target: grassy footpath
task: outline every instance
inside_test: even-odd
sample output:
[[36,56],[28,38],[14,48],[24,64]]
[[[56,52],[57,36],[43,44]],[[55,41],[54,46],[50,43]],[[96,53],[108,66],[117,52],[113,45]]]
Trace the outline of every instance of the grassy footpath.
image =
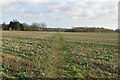
[[53,41],[51,44],[52,47],[51,52],[49,56],[49,59],[50,69],[48,73],[48,76],[46,77],[53,78],[59,78],[60,76],[60,68],[64,63],[62,55],[63,56],[62,54],[63,50],[63,46],[64,42],[62,37],[61,34],[57,33],[58,34],[55,34]]
[[59,33],[55,34],[55,35],[51,44],[52,47],[51,52],[49,55],[48,64],[49,62],[50,67],[48,71],[47,77],[50,78],[84,78],[83,73],[84,75],[84,72],[80,70],[75,66],[71,65],[69,65],[71,60],[71,58],[70,58],[68,50],[67,51],[68,45],[67,47],[66,42],[64,42],[62,35]]

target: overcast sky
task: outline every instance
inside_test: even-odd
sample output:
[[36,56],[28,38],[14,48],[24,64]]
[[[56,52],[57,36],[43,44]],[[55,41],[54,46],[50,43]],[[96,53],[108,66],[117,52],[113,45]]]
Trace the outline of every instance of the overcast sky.
[[62,1],[54,0],[33,0],[30,2],[27,0],[9,0],[9,3],[8,0],[0,0],[0,9],[1,13],[0,14],[0,19],[1,17],[0,23],[4,22],[9,23],[11,20],[16,19],[21,22],[23,23],[24,22],[28,24],[32,24],[34,22],[40,23],[42,22],[46,23],[49,27],[61,27],[70,28],[76,26],[87,26],[98,27],[102,27],[107,28],[114,29],[118,28],[118,0],[81,0],[60,0]]

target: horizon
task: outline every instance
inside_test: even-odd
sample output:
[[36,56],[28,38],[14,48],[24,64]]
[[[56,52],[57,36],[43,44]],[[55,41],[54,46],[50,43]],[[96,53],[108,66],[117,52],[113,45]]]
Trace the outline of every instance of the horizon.
[[[69,2],[49,2],[13,2],[4,3],[1,8],[2,13],[1,19],[2,17],[1,23],[5,22],[6,23],[8,24],[11,20],[16,19],[20,22],[22,23],[26,23],[30,25],[31,24],[35,22],[36,23],[46,23],[47,25],[47,27],[64,28],[71,28],[77,26],[81,26],[86,27],[84,26],[91,27],[101,27],[109,29],[114,29],[112,30],[118,29],[118,3],[113,1],[104,0],[105,2]],[[15,5],[10,5],[13,4]]]
[[[47,26],[47,28],[63,28],[70,29],[79,27],[88,28],[101,28],[113,30],[117,30],[116,29],[104,28],[106,27],[100,26],[58,26],[60,27],[52,26]],[[0,24],[1,26],[4,22]],[[29,24],[27,25],[33,25],[31,24],[33,23]],[[8,22],[7,25],[9,24]],[[15,18],[14,20],[16,20]],[[12,21],[12,20],[11,19],[11,21]],[[17,19],[17,21],[18,21],[18,20]],[[20,23],[21,23],[21,22],[20,21]],[[25,23],[25,22],[24,21],[24,23]],[[5,24],[6,24],[6,23],[5,22]],[[22,24],[23,24],[23,23],[22,22]],[[26,22],[26,24],[27,24],[27,23]],[[118,28],[117,27],[117,29],[118,29]]]

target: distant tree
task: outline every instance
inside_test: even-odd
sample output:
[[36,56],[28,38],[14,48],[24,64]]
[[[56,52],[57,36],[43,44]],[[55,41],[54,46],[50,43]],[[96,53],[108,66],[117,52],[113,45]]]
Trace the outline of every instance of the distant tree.
[[47,25],[44,23],[42,23],[42,27],[45,28],[47,28]]
[[40,23],[37,25],[41,28],[47,28],[47,25],[44,23]]
[[21,24],[23,25],[25,31],[29,31],[28,30],[27,28],[30,26],[26,23]]
[[38,31],[39,29],[38,24],[37,23],[33,23],[30,27],[32,31]]
[[21,23],[20,26],[19,26],[21,31],[24,31],[25,29],[25,28]]
[[20,30],[20,25],[19,21],[15,20],[11,21],[10,20],[9,28],[11,28],[13,30]]
[[12,21],[10,21],[9,26],[8,24],[9,28],[11,28],[13,31],[14,29],[14,25]]
[[120,29],[117,29],[114,31],[120,33]]
[[14,21],[13,23],[15,30],[20,30],[20,23],[18,21]]
[[45,32],[47,29],[47,25],[44,23],[39,23],[38,25],[41,30],[42,28]]
[[7,26],[5,23],[5,21],[2,25],[2,29],[5,30],[9,30],[8,24]]

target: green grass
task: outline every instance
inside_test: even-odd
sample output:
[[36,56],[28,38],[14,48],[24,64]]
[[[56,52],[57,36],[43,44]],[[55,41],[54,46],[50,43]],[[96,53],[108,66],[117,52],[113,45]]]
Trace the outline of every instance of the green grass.
[[2,43],[2,49],[3,55],[2,53],[3,58],[2,71],[8,75],[11,76],[22,79],[25,78],[69,78],[73,79],[80,78],[116,78],[120,75],[118,67],[118,57],[119,53],[118,46],[118,42],[117,33],[79,33],[51,32],[34,32],[26,31],[28,32],[22,31],[3,31]]

